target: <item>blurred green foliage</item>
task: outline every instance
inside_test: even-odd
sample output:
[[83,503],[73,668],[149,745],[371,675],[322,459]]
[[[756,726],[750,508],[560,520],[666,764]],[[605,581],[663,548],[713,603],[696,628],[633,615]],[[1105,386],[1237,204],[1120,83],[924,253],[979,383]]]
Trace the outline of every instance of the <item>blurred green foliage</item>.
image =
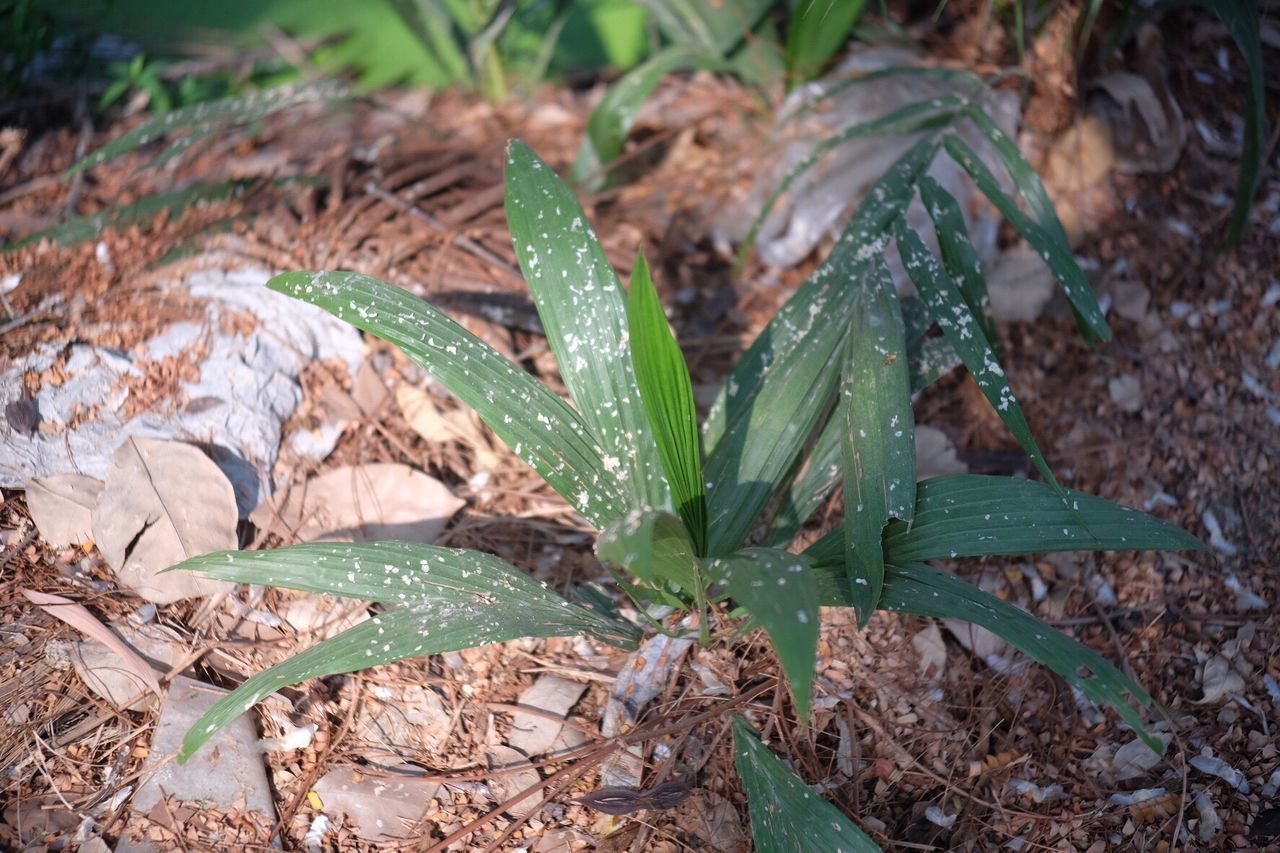
[[[330,70],[353,73],[362,89],[396,84],[443,87],[458,82],[479,84],[484,60],[470,49],[479,38],[503,61],[503,74],[512,79],[528,79],[528,75],[630,67],[649,50],[644,9],[626,0],[360,0],[226,0],[216,3],[160,3],[155,0],[12,0],[24,13],[5,17],[14,40],[27,46],[14,65],[26,68],[32,56],[48,46],[49,34],[115,34],[157,57],[207,54],[210,48],[233,51],[274,44],[284,53],[293,51]],[[545,43],[548,32],[559,36],[551,51]]]
[[[163,3],[156,0],[0,0],[0,95],[10,99],[0,112],[12,112],[26,89],[32,90],[25,103],[45,107],[44,89],[89,93],[99,109],[120,105],[159,113],[297,79],[311,66],[349,78],[363,91],[393,85],[443,87],[460,84],[498,101],[513,93],[526,96],[539,81],[625,71],[591,119],[572,176],[581,188],[598,191],[616,178],[611,171],[641,105],[667,74],[701,68],[734,75],[748,85],[775,93],[783,82],[791,88],[824,73],[858,28],[866,0],[358,0],[222,0],[216,3]],[[1100,40],[1102,58],[1115,54],[1142,22],[1189,4],[1200,5],[1222,19],[1245,61],[1249,85],[1244,149],[1228,243],[1238,240],[1246,225],[1267,135],[1258,8],[1254,0],[1156,0],[1149,4],[1120,0],[1121,17]],[[1026,37],[1045,23],[1044,0],[995,0],[1023,55]],[[1102,0],[1088,0],[1081,10],[1076,43],[1080,51],[1092,39]]]

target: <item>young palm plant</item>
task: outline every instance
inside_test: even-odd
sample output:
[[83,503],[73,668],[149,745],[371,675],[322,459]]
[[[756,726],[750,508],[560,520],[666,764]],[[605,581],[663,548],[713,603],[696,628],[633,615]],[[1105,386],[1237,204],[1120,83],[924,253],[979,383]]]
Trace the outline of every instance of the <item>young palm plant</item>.
[[[1158,751],[1163,745],[1145,733],[1143,712],[1153,700],[1106,659],[1018,608],[926,563],[931,560],[1028,552],[1199,548],[1197,538],[1142,513],[1059,486],[1036,445],[996,358],[981,278],[954,199],[923,174],[941,144],[957,144],[945,129],[918,141],[869,193],[829,257],[768,324],[730,376],[702,430],[698,429],[690,378],[642,256],[625,293],[572,192],[530,149],[514,141],[507,151],[506,208],[515,247],[573,406],[424,301],[377,279],[354,272],[295,272],[275,277],[268,286],[320,307],[396,345],[484,419],[497,435],[600,532],[595,552],[642,614],[658,603],[676,612],[646,626],[568,600],[489,554],[404,542],[361,544],[312,543],[268,551],[215,553],[175,566],[220,579],[335,594],[379,603],[374,618],[254,676],[215,706],[187,733],[181,758],[189,757],[218,729],[275,690],[306,679],[518,637],[584,635],[614,646],[634,646],[647,628],[671,632],[694,622],[705,643],[710,621],[740,615],[769,635],[801,720],[809,718],[821,606],[854,607],[863,624],[876,609],[969,621],[993,631],[1092,699],[1111,706]],[[963,475],[916,481],[911,395],[962,361],[1031,458],[1045,482]],[[876,850],[854,823],[813,793],[738,720],[734,724],[736,762],[749,797],[754,838],[761,851],[811,849],[815,830],[822,850]],[[844,488],[845,524],[800,553],[787,548],[818,506],[839,484]],[[937,260],[903,217],[918,188],[935,219],[942,252]],[[899,297],[882,255],[895,241],[922,297]],[[1072,286],[1068,292],[1083,322],[1099,338],[1108,332],[1090,289]],[[1069,253],[1048,230],[1055,272],[1079,276]]]

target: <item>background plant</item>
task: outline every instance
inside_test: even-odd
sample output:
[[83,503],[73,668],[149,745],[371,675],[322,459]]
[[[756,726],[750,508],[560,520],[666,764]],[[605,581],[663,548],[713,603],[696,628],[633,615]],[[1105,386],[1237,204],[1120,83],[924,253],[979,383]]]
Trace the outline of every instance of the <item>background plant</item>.
[[[1201,547],[1194,537],[1144,514],[1058,485],[1028,430],[996,356],[983,304],[981,275],[972,260],[955,201],[923,174],[940,146],[963,160],[957,138],[945,128],[925,136],[899,159],[862,203],[829,258],[781,309],[745,354],[698,432],[688,372],[642,258],[625,293],[573,194],[531,150],[515,142],[508,149],[506,203],[513,241],[573,406],[422,300],[376,279],[353,272],[295,272],[273,278],[270,287],[310,302],[394,344],[482,417],[501,438],[601,533],[595,549],[639,614],[660,603],[678,611],[650,629],[677,632],[681,610],[694,611],[703,643],[730,609],[770,635],[801,720],[809,716],[821,606],[853,606],[863,624],[876,609],[972,621],[1001,636],[1095,701],[1110,705],[1159,752],[1163,745],[1144,731],[1151,697],[1102,657],[1035,618],[924,561],[1027,552]],[[239,582],[280,586],[378,602],[374,618],[247,680],[195,724],[183,744],[184,760],[225,724],[275,690],[305,679],[517,637],[583,634],[610,645],[634,646],[643,631],[613,609],[571,602],[490,554],[410,543],[308,544],[268,551],[216,553],[174,567]],[[1033,460],[1045,482],[962,475],[916,481],[911,394],[939,375],[934,323]],[[826,821],[850,849],[876,849],[855,826],[805,787],[737,721],[734,753],[751,801],[753,833],[761,850],[793,849],[795,829]],[[822,500],[842,483],[846,523],[801,553],[785,549]],[[1078,289],[1069,253],[1053,266],[1086,329],[1103,340],[1109,332],[1089,288]],[[943,245],[938,259],[906,224],[903,211],[918,192],[933,216]],[[895,242],[923,298],[899,298],[883,258]],[[1037,213],[1052,260],[1065,244],[1051,208]]]
[[[235,2],[191,7],[144,0],[121,0],[101,7],[91,3],[47,4],[37,0],[17,0],[0,39],[15,41],[13,60],[4,70],[14,85],[36,55],[51,45],[60,28],[86,38],[88,33],[124,33],[157,56],[182,52],[184,40],[208,32],[227,34],[232,44],[251,45],[264,26],[298,38],[311,61],[331,71],[351,72],[362,89],[401,83],[441,87],[464,84],[496,100],[505,96],[513,81],[526,87],[552,76],[581,71],[626,70],[591,114],[570,176],[581,189],[597,192],[615,179],[613,168],[643,104],[667,75],[695,68],[732,74],[765,92],[818,76],[854,34],[864,8],[863,0],[641,0],[524,0],[382,0],[358,4],[280,0],[263,3]],[[1266,139],[1265,90],[1258,9],[1250,0],[1201,0],[1225,24],[1245,60],[1249,82],[1241,163],[1227,245],[1239,241],[1259,182]],[[130,90],[144,94],[155,112],[167,112],[175,90],[182,107],[223,94],[215,111],[228,119],[221,127],[250,123],[263,115],[256,104],[276,99],[226,87],[225,80],[188,75],[173,85],[162,78],[163,62],[145,62],[140,54],[108,65],[100,103],[110,105]],[[821,144],[816,154],[778,188],[775,198],[819,158],[848,140],[875,135],[895,135],[966,118],[978,121],[977,108],[923,101],[899,108],[872,122],[845,129]],[[1129,42],[1140,23],[1192,1],[1172,0],[1152,6],[1122,2],[1120,19],[1103,34],[1094,34],[1102,0],[1093,0],[1081,10],[1079,45],[1098,43],[1096,66]],[[931,73],[977,83],[975,76],[940,69],[896,68],[879,73]],[[218,130],[202,122],[185,137],[188,146]],[[1021,45],[1028,26],[1016,1],[1015,32]],[[259,81],[294,81],[297,71],[271,73]],[[810,101],[804,109],[817,108],[851,80]],[[178,146],[151,165],[158,165],[187,149]],[[180,131],[189,125],[177,117],[167,131]],[[95,153],[85,163],[102,162]]]
[[[709,0],[676,3],[665,0],[646,0],[671,44],[622,77],[610,90],[591,116],[572,173],[575,183],[592,192],[609,185],[611,165],[623,151],[627,135],[645,101],[668,74],[680,70],[700,69],[733,73],[750,84],[765,87],[781,78],[784,67],[790,85],[816,77],[853,35],[865,3],[810,0],[792,3],[784,53],[770,37],[773,18],[766,15],[768,3],[745,0],[741,3],[712,4]],[[1143,23],[1188,5],[1199,5],[1215,14],[1225,25],[1246,64],[1248,84],[1243,147],[1232,216],[1225,243],[1233,246],[1243,233],[1258,185],[1266,139],[1265,81],[1258,6],[1250,0],[1169,0],[1154,4],[1122,3],[1119,21],[1106,32],[1096,52],[1094,67],[1099,67],[1128,43]],[[870,135],[905,133],[901,119],[929,111],[930,101],[906,105],[876,121],[847,128],[823,144],[804,168],[845,141]],[[1102,0],[1091,0],[1081,12],[1078,30],[1081,53],[1092,37]],[[1025,54],[1026,23],[1023,1],[1010,2],[1018,58]],[[893,68],[861,78],[866,80],[887,73],[936,73],[943,76],[963,74],[942,69]],[[736,20],[745,43],[730,38],[729,20]],[[805,107],[814,108],[840,90],[837,85]],[[705,22],[701,27],[680,25],[683,17]],[[797,174],[777,191],[781,194]],[[1048,16],[1036,15],[1042,23]]]

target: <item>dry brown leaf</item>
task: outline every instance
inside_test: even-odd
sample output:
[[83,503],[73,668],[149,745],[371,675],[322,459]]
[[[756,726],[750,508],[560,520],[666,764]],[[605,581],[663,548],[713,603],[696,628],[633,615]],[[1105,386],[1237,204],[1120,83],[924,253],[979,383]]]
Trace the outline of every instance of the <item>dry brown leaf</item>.
[[30,601],[51,615],[78,630],[87,636],[101,643],[113,652],[136,680],[158,695],[163,695],[156,675],[148,663],[105,625],[80,604],[61,596],[23,588],[22,593]]
[[423,438],[430,442],[454,441],[473,451],[475,471],[492,470],[499,464],[500,457],[494,450],[477,415],[470,409],[445,410],[426,392],[412,385],[402,384],[396,389],[396,401],[409,426]]
[[[511,731],[507,743],[529,757],[545,753],[552,748],[563,727],[562,720],[576,703],[586,688],[585,684],[552,675],[542,675],[532,686],[524,690],[517,699],[517,704],[547,712],[539,714],[518,711],[513,714]],[[555,719],[546,715],[553,715],[561,719]]]
[[353,748],[364,758],[375,763],[397,763],[423,752],[433,755],[441,754],[451,731],[451,714],[436,691],[420,685],[375,685],[370,688],[370,698],[363,704],[354,728]]
[[149,601],[164,605],[184,598],[209,595],[233,588],[230,583],[201,578],[189,572],[159,573],[163,570],[191,557],[236,547],[238,514],[232,485],[220,469],[199,448],[180,442],[130,438],[113,454],[102,493],[93,515],[93,537],[108,564],[112,566],[120,582]]
[[947,656],[946,647],[938,624],[931,621],[928,626],[913,636],[912,641],[912,646],[920,657],[920,670],[923,675],[935,678],[939,677],[946,671]]
[[689,829],[701,843],[697,849],[717,851],[721,853],[744,853],[751,848],[743,831],[742,822],[732,804],[725,798],[710,791],[700,790],[679,806],[678,824]]
[[260,527],[282,536],[304,542],[321,540],[362,542],[392,539],[429,543],[438,539],[450,519],[465,503],[439,481],[406,465],[391,463],[376,463],[366,465],[341,467],[325,473],[292,490],[281,499],[265,502],[250,517]]
[[1218,702],[1227,697],[1244,692],[1245,685],[1242,677],[1234,668],[1232,663],[1221,655],[1215,655],[1207,661],[1204,667],[1202,680],[1203,696],[1196,704],[1205,704]]
[[[491,773],[488,783],[497,801],[501,803],[539,784],[541,780],[539,773],[520,751],[504,745],[491,745],[486,748],[487,765]],[[505,809],[508,813],[518,818],[526,817],[538,809],[541,797],[537,791],[531,791],[529,795]]]
[[79,474],[63,474],[31,479],[26,488],[26,498],[29,511],[43,539],[53,547],[65,547],[82,544],[92,539],[92,512],[98,501],[104,484],[97,479]]
[[[119,709],[144,710],[153,699],[147,693],[146,685],[138,679],[131,669],[121,666],[117,656],[110,648],[92,638],[73,644],[70,650],[71,662],[77,674],[90,691]],[[107,626],[148,664],[157,677],[162,677],[169,671],[183,646],[182,640],[174,631],[160,624],[137,625],[128,620],[123,620]]]
[[1171,791],[1158,796],[1152,797],[1133,804],[1129,808],[1130,814],[1137,823],[1148,824],[1165,820],[1177,813],[1180,800],[1180,793]]
[[1028,757],[1016,750],[1010,750],[994,754],[989,754],[979,761],[970,761],[968,776],[972,778],[999,770],[1024,762]]
[[368,841],[387,842],[405,838],[409,828],[419,821],[440,788],[438,784],[410,774],[414,769],[405,764],[406,775],[374,776],[358,776],[352,768],[344,767],[327,772],[314,786],[314,792],[320,797],[324,812],[339,820],[344,813],[351,821],[357,835]]
[[367,358],[358,369],[351,394],[352,398],[366,416],[372,416],[380,410],[389,395],[388,390],[382,378]]

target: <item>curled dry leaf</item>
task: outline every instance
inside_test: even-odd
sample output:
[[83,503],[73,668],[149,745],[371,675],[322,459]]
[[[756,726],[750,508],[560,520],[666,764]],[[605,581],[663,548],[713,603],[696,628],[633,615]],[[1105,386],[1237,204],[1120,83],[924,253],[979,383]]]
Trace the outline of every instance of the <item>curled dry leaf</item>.
[[1198,704],[1207,704],[1217,702],[1232,695],[1243,693],[1245,686],[1242,676],[1235,670],[1231,661],[1221,655],[1215,655],[1205,663],[1202,677],[1203,695]]
[[[660,634],[646,640],[626,661],[610,692],[603,716],[601,730],[604,737],[612,737],[621,733],[626,727],[635,723],[644,707],[657,696],[694,645],[694,640],[686,638],[675,638]],[[633,745],[619,750],[603,764],[601,771],[601,784],[606,787],[638,788],[643,767],[643,758],[638,746]]]
[[936,622],[931,621],[928,626],[913,636],[912,645],[920,658],[920,672],[933,678],[939,678],[946,670],[947,656],[946,647],[940,630]]
[[1164,173],[1173,169],[1187,141],[1187,126],[1181,108],[1168,89],[1162,71],[1148,78],[1120,70],[1104,75],[1093,82],[1100,91],[1090,106],[1109,120],[1117,167],[1122,171],[1132,173]]
[[168,567],[195,556],[236,547],[238,514],[232,485],[217,465],[195,446],[179,442],[130,438],[113,454],[99,501],[93,512],[93,537],[108,564],[112,566],[120,582],[150,602],[165,604],[185,598],[209,595],[232,588],[229,583],[201,578],[189,572],[160,573]]
[[574,799],[577,802],[609,815],[627,815],[643,809],[665,810],[677,807],[692,795],[692,789],[685,781],[676,779],[665,782],[648,789],[636,789],[614,786],[602,788]]
[[88,637],[100,643],[116,655],[120,663],[136,681],[158,695],[163,695],[158,680],[150,665],[126,643],[81,605],[64,597],[23,588],[22,593],[30,601],[51,615],[80,631]]

